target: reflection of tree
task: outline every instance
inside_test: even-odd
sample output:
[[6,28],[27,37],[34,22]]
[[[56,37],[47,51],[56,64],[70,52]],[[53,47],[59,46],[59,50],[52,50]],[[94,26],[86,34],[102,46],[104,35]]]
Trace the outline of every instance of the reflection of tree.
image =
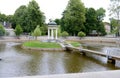
[[41,52],[32,50],[25,50],[21,48],[21,45],[18,45],[14,47],[16,50],[16,51],[25,56],[29,58],[29,60],[23,60],[26,61],[22,64],[22,68],[21,68],[23,72],[25,72],[26,75],[37,75],[39,71],[39,67],[40,61],[42,57],[43,56]]
[[85,63],[84,59],[79,56],[80,55],[76,53],[74,54],[67,54],[68,59],[65,60],[65,64],[66,72],[69,73],[76,73],[82,71],[83,71],[84,65],[84,61]]
[[27,69],[27,73],[31,75],[37,75],[39,71],[39,65],[41,60],[40,59],[42,58],[42,54],[39,52],[34,52],[36,51],[32,52],[34,51],[30,52],[31,60],[28,61],[25,65],[25,66]]

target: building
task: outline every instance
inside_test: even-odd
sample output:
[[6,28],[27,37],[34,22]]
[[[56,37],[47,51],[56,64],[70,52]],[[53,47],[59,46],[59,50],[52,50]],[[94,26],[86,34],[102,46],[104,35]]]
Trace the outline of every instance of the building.
[[111,30],[111,26],[110,23],[106,22],[104,22],[105,30],[107,34],[110,34]]
[[12,29],[12,26],[10,22],[7,22],[5,21],[0,23],[4,26],[6,33],[5,35],[8,36],[15,36],[14,29]]

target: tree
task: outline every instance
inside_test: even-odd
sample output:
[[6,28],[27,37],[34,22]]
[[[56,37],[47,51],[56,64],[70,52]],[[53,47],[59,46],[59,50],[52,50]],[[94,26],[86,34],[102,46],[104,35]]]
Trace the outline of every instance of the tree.
[[117,25],[117,31],[118,29],[117,34],[119,37],[120,33],[120,0],[110,0],[111,4],[110,2],[109,12],[110,10],[110,16],[115,19],[116,19],[117,23],[118,27]]
[[55,22],[58,24],[56,25],[60,25],[61,21],[61,19],[55,19]]
[[98,35],[105,35],[106,34],[104,25],[102,21],[105,15],[105,10],[102,8],[101,8],[97,10],[96,10],[93,8],[86,8],[86,16],[85,29],[86,27],[85,33],[88,35],[92,35],[92,32],[95,31],[96,31]]
[[2,22],[6,21],[6,15],[5,14],[1,14],[0,12],[0,22]]
[[86,20],[85,24],[86,30],[85,32],[88,36],[93,30],[97,30],[97,25],[96,27],[97,19],[97,14],[94,8],[86,8],[86,13],[85,17],[86,15]]
[[28,13],[27,12],[27,16],[29,20],[27,20],[27,28],[29,29],[28,32],[29,32],[33,31],[36,27],[38,24],[41,28],[41,25],[42,27],[45,21],[45,15],[44,17],[43,12],[41,12],[37,2],[35,0],[31,0],[33,1],[29,2],[27,9]]
[[44,25],[40,27],[41,33],[42,31],[41,35],[46,35],[48,31],[47,25]]
[[105,10],[102,8],[98,8],[100,9],[97,9],[96,13],[97,11],[97,29],[98,35],[106,35],[105,26],[104,28],[104,23],[102,22],[105,16]]
[[110,19],[111,29],[111,33],[116,34],[118,31],[118,27],[117,29],[118,24],[116,19],[112,18]]
[[59,38],[60,35],[61,37],[61,27],[62,26],[58,25],[58,34],[57,32]]
[[2,24],[0,24],[0,36],[6,35],[5,34],[5,30]]
[[15,32],[15,33],[17,37],[18,39],[19,37],[23,32],[23,31],[20,25],[17,25],[14,32]]
[[61,27],[62,31],[67,31],[67,32],[71,34],[69,35],[77,35],[78,32],[83,30],[84,32],[85,28],[84,26],[85,18],[85,9],[84,4],[80,1],[82,0],[70,0],[68,3],[68,4],[64,12],[63,11],[63,16],[61,20]]
[[27,28],[27,21],[29,20],[27,16],[27,7],[24,5],[21,6],[15,11],[14,18],[15,25],[13,25],[14,27],[12,28],[15,28],[16,24],[18,24],[22,26],[23,32],[28,32],[29,28],[29,25]]
[[98,21],[102,21],[103,20],[105,16],[105,11],[106,13],[105,9],[101,8],[97,9],[96,13],[97,11],[97,19]]
[[37,25],[40,25],[40,27],[45,26],[43,25],[45,21],[45,15],[44,17],[43,12],[41,12],[37,2],[35,0],[31,0],[33,1],[29,2],[28,6],[23,5],[18,8],[15,12],[14,17],[15,24],[20,24],[22,26],[23,30],[23,31],[28,33],[33,32]]
[[78,31],[78,37],[80,37],[80,39],[83,37],[87,36],[86,35],[84,32],[80,31],[79,33]]
[[39,26],[38,24],[33,33],[33,37],[34,35],[36,40],[37,40],[37,37],[41,35],[41,31]]
[[69,36],[69,33],[65,31],[62,32],[62,37],[67,38],[65,37]]

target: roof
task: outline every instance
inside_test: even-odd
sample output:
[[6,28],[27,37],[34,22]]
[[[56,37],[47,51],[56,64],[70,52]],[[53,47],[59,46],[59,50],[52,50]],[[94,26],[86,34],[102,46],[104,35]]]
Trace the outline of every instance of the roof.
[[57,23],[53,21],[52,21],[47,24],[49,25],[57,25]]

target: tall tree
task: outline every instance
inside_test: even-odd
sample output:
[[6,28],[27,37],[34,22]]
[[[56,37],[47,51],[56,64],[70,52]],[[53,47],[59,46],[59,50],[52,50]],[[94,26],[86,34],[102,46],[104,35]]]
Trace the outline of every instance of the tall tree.
[[114,35],[115,34],[118,32],[117,26],[118,28],[118,24],[116,19],[112,18],[110,20],[111,27],[111,31]]
[[45,15],[44,17],[43,12],[41,12],[37,2],[35,0],[31,0],[33,1],[29,2],[28,6],[23,5],[18,8],[15,12],[14,17],[15,24],[20,24],[22,27],[24,32],[31,32],[35,30],[33,29],[35,29],[37,25],[43,26],[43,25],[45,21]]
[[2,22],[6,21],[6,15],[1,13],[0,14],[0,22]]
[[76,34],[80,31],[84,31],[85,30],[84,26],[85,18],[85,9],[84,4],[80,1],[82,0],[69,0],[68,4],[64,12],[63,11],[63,16],[61,20],[61,25],[62,31],[66,31],[71,35],[78,35]]
[[101,8],[97,10],[96,10],[93,8],[86,8],[86,21],[85,25],[86,31],[85,31],[87,35],[89,35],[93,33],[93,31],[96,31],[96,35],[97,34],[105,35],[106,34],[104,25],[102,21],[105,15],[105,10],[102,8]]
[[24,5],[20,6],[15,12],[14,17],[15,24],[14,29],[17,24],[21,25],[24,32],[27,32],[29,28],[29,26],[27,29],[27,21],[28,21],[27,17],[28,19],[27,14],[27,7]]
[[97,30],[96,24],[97,22],[97,14],[94,8],[88,8],[90,9],[86,8],[86,24],[85,22],[86,31],[85,31],[88,36],[91,32],[92,33],[93,30]]
[[120,35],[120,0],[110,0],[111,4],[110,2],[109,12],[110,10],[110,16],[115,19],[117,20],[117,26],[118,24],[117,29],[117,35]]
[[101,8],[100,8],[96,10],[97,14],[97,22],[96,26],[97,24],[97,29],[98,33],[100,33],[102,35],[106,35],[105,27],[103,22],[102,22],[105,16],[105,9]]
[[100,8],[98,9],[97,10],[97,19],[98,21],[102,21],[103,20],[105,16],[105,11],[106,13],[105,9],[101,8]]
[[60,25],[61,21],[61,19],[55,19],[55,22],[58,24],[56,25]]
[[45,20],[45,17],[43,16],[43,12],[41,12],[37,2],[35,0],[31,0],[33,1],[29,2],[27,10],[28,12],[27,16],[29,20],[27,20],[27,27],[29,27],[29,31],[28,29],[29,32],[33,31],[36,27],[38,25],[40,25],[40,27],[44,24]]

